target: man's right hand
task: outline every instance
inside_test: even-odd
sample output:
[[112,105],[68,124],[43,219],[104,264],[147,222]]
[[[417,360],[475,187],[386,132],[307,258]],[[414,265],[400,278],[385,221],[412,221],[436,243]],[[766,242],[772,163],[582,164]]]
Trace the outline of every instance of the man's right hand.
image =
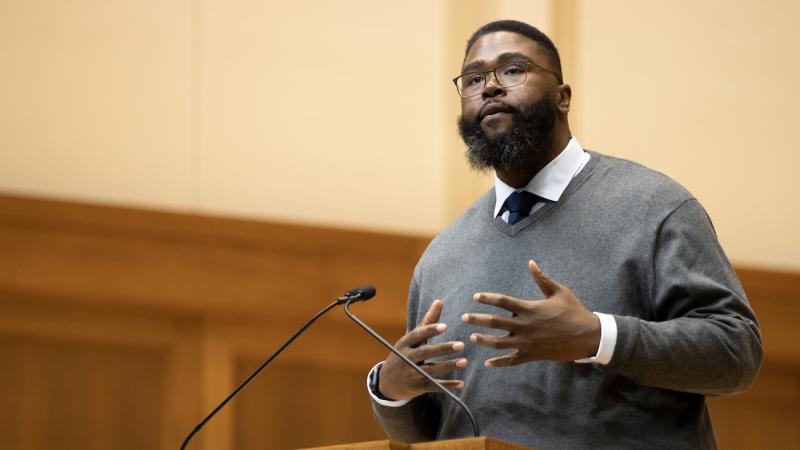
[[[418,362],[423,369],[431,375],[435,376],[462,369],[467,366],[467,359],[461,358],[422,364],[427,359],[464,351],[464,342],[450,342],[434,344],[427,344],[428,339],[446,332],[447,324],[437,323],[440,317],[443,306],[442,300],[435,300],[417,327],[398,340],[395,346],[399,351],[413,361]],[[378,390],[383,396],[396,400],[408,400],[428,392],[434,392],[438,389],[421,375],[392,353],[384,362],[380,371]],[[449,389],[461,389],[464,385],[463,380],[436,380]]]

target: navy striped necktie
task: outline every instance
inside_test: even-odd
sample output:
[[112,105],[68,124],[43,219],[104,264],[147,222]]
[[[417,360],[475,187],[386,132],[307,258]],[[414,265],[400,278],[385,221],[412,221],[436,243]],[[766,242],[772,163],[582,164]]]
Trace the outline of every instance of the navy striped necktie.
[[505,205],[509,212],[508,223],[512,225],[529,216],[532,208],[539,199],[536,195],[526,191],[517,192],[515,191],[506,200]]

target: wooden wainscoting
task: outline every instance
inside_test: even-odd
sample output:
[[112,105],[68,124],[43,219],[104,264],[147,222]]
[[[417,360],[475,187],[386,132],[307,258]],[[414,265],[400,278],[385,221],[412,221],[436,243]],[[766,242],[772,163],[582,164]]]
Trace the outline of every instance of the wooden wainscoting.
[[765,349],[765,360],[756,382],[748,391],[738,396],[710,398],[709,403],[716,435],[720,449],[800,449],[800,327],[800,274],[737,267],[737,271],[760,323]]
[[[412,270],[429,238],[139,210],[6,196],[0,198],[0,448],[18,450],[61,449],[175,449],[198,421],[305,320],[350,287],[369,282],[379,287],[377,299],[353,307],[358,314],[390,339],[398,339],[404,328],[406,291]],[[309,447],[384,438],[372,417],[365,389],[366,371],[387,353],[335,308],[312,328],[194,439],[190,448],[212,450]],[[739,273],[762,323],[768,357],[756,386],[741,396],[711,399],[714,425],[722,448],[800,448],[800,351],[795,323],[800,315],[800,275],[739,268]]]
[[[392,340],[404,331],[405,299],[412,269],[428,241],[424,238],[88,205],[0,196],[0,390],[0,449],[176,449],[189,431],[253,368],[316,312],[353,286],[373,282],[379,289],[377,298],[352,309]],[[365,391],[366,371],[387,353],[336,308],[309,330],[275,364],[192,441],[192,449],[286,448],[379,439],[383,434],[372,419]]]

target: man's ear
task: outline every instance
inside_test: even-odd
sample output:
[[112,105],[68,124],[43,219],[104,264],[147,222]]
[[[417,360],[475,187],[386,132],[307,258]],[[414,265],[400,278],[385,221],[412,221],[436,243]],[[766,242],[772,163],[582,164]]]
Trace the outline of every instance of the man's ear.
[[560,112],[565,113],[570,112],[571,98],[571,86],[568,84],[561,84],[558,88],[558,94],[557,105]]

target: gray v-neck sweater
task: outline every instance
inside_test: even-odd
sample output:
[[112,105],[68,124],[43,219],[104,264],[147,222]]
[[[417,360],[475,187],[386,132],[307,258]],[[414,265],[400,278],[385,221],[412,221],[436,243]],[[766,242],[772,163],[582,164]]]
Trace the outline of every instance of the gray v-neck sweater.
[[[705,211],[689,192],[666,176],[634,163],[592,152],[592,158],[566,189],[559,201],[548,204],[513,226],[493,216],[495,194],[490,190],[431,243],[417,265],[409,292],[408,327],[413,329],[436,298],[445,301],[441,321],[448,324],[448,331],[430,342],[457,340],[465,342],[469,367],[448,376],[466,381],[460,396],[473,411],[484,435],[543,449],[628,448],[715,448],[715,441],[703,396],[736,393],[750,385],[757,373],[763,354],[758,325],[738,280],[720,245]],[[476,291],[498,292],[526,299],[543,299],[526,266],[531,258],[552,278],[572,289],[591,311],[613,314],[619,330],[613,359],[605,366],[567,362],[539,361],[507,368],[485,368],[482,361],[506,353],[470,344],[470,333],[487,330],[464,324],[459,317],[465,312],[509,313],[471,300]],[[419,396],[404,407],[393,408],[374,404],[376,415],[391,438],[409,441],[470,437],[470,424],[458,406],[439,394]]]

